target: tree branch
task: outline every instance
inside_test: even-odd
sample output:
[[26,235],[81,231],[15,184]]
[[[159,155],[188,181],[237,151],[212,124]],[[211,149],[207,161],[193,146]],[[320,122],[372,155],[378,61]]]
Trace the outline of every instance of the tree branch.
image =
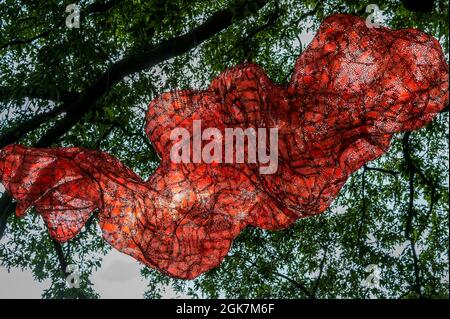
[[66,110],[66,104],[62,104],[61,106],[57,107],[50,111],[37,115],[32,118],[26,120],[16,125],[12,128],[6,131],[0,138],[0,148],[2,148],[9,144],[13,143],[17,141],[28,133],[37,128],[42,124],[48,122],[49,119],[53,118],[62,113]]
[[407,219],[405,229],[405,236],[409,242],[413,260],[414,274],[415,278],[415,282],[413,286],[416,293],[418,294],[419,298],[423,298],[421,287],[421,278],[420,271],[419,262],[415,246],[415,239],[412,235],[412,227],[413,219],[415,214],[413,204],[414,206],[414,196],[415,192],[414,185],[414,179],[415,171],[411,155],[409,141],[410,136],[411,132],[406,132],[403,136],[402,145],[403,143],[403,153],[409,175],[409,197],[407,213]]
[[[9,216],[13,213],[15,209],[16,203],[12,202],[12,198],[5,192],[0,199],[0,239],[3,237],[6,226],[6,221]],[[51,239],[58,261],[60,270],[64,279],[71,274],[67,270],[68,263],[64,255],[61,244],[55,240]],[[77,291],[77,295],[81,298],[86,298],[82,291]]]
[[124,0],[110,0],[110,1],[99,3],[94,3],[88,6],[86,10],[86,11],[88,14],[97,13],[102,13],[108,11],[114,7],[122,2],[124,2]]
[[36,87],[27,86],[19,89],[11,87],[5,86],[0,86],[0,101],[6,101],[18,98],[40,99],[45,100],[51,100],[57,102],[69,102],[77,97],[80,93],[68,91],[50,91],[48,88],[35,86]]
[[314,285],[312,293],[313,298],[316,298],[316,295],[318,287],[323,271],[328,251],[329,246],[327,245],[326,245],[324,250],[324,254],[319,267],[319,273]]
[[[50,145],[56,140],[62,136],[69,130],[97,103],[100,98],[125,77],[152,67],[165,60],[178,56],[187,52],[223,30],[232,24],[236,17],[235,12],[241,12],[247,4],[244,0],[237,6],[233,8],[225,9],[216,13],[204,23],[185,34],[163,41],[159,45],[147,49],[140,53],[131,55],[115,63],[75,100],[71,102],[64,103],[62,107],[66,112],[66,116],[60,120],[44,134],[35,146],[40,147],[45,147]],[[11,132],[6,136],[0,138],[0,148],[14,142],[19,138],[38,127],[43,122],[39,121],[33,122],[30,120],[29,125],[18,134]],[[264,6],[267,0],[256,0],[258,9]],[[243,19],[246,15],[237,17]]]
[[302,284],[295,280],[279,272],[274,272],[275,275],[282,278],[287,280],[288,281],[293,285],[303,292],[307,297],[311,299],[315,299],[314,295]]
[[394,195],[394,205],[398,204],[397,203],[397,199],[399,191],[398,176],[399,173],[396,171],[375,167],[372,167],[366,166],[363,168],[367,171],[374,171],[390,175],[395,178],[396,183]]
[[[54,30],[58,29],[64,25],[65,19],[62,19],[52,28],[44,31],[32,37],[25,39],[16,39],[12,40],[0,45],[0,50],[13,46],[20,45],[29,44],[33,42],[38,39],[47,37]],[[84,11],[88,14],[100,13],[108,11],[113,7],[124,0],[112,0],[105,3],[95,3],[88,6]],[[84,14],[80,14],[80,17],[83,18]]]
[[68,263],[64,255],[61,244],[55,240],[53,239],[51,239],[57,256],[60,267],[60,269],[65,277],[69,276],[70,274],[67,270]]
[[[301,283],[291,278],[286,275],[274,270],[272,272],[274,275],[287,280],[288,281],[294,286],[296,287],[304,293],[307,297],[311,299],[315,299],[314,295],[310,293],[310,291]],[[246,264],[248,263],[251,267],[258,268],[256,262],[251,260],[245,259],[241,256],[236,254],[228,256],[240,259]]]
[[25,39],[15,39],[8,42],[0,46],[0,50],[2,50],[11,46],[20,45],[29,44],[40,38],[42,38],[47,36],[50,34],[51,30],[49,29],[50,30],[46,30],[32,37]]
[[434,0],[422,1],[424,0],[401,0],[405,8],[411,11],[421,13],[428,13],[432,12],[434,4]]
[[397,177],[398,174],[399,173],[394,171],[381,168],[375,167],[364,166],[366,167],[364,169],[368,171],[375,171],[383,173],[393,175],[391,176]]
[[[67,112],[66,116],[59,121],[49,130],[44,134],[35,146],[40,147],[47,147],[73,127],[106,92],[126,76],[149,68],[163,61],[185,53],[231,25],[235,16],[234,12],[240,12],[246,4],[242,1],[240,6],[219,11],[202,24],[186,34],[161,42],[158,46],[150,48],[141,53],[129,56],[115,63],[92,85],[81,94],[76,97],[74,101],[67,101],[60,106],[57,111],[50,111],[44,115],[40,115],[23,123],[0,138],[0,148],[16,141],[48,120],[48,116],[54,116],[62,111]],[[15,205],[9,195],[5,193],[0,200],[5,203],[5,209],[1,215],[0,230],[6,228],[6,219],[13,210],[10,205]],[[67,265],[59,243],[53,241],[61,268],[65,274]],[[258,9],[264,6],[267,0],[256,0]],[[1,238],[4,233],[0,233]],[[110,3],[119,1],[110,1]]]
[[3,236],[6,229],[7,220],[10,215],[14,212],[16,204],[12,202],[12,198],[5,192],[4,192],[0,199],[0,240],[1,240]]
[[366,194],[366,175],[365,175],[367,170],[366,165],[363,166],[362,181],[361,189],[362,199],[362,212],[361,217],[359,223],[358,231],[357,240],[358,249],[360,258],[362,257],[362,249],[361,251],[362,241],[361,241],[363,226],[364,224],[367,211]]

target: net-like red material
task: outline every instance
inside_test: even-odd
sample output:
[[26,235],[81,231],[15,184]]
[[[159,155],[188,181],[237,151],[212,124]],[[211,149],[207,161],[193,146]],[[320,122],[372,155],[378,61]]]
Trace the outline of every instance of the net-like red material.
[[[98,218],[105,239],[115,248],[168,275],[181,278],[193,278],[218,265],[227,253],[234,238],[248,225],[274,230],[287,227],[299,218],[321,213],[329,206],[348,177],[365,163],[378,157],[388,149],[392,134],[417,129],[429,123],[448,103],[448,68],[438,42],[422,32],[410,29],[395,31],[384,28],[367,28],[363,19],[344,15],[333,15],[324,21],[309,47],[298,59],[289,86],[274,85],[261,68],[253,64],[239,65],[220,74],[205,91],[177,91],[163,94],[151,102],[147,115],[147,134],[162,159],[160,166],[148,181],[144,181],[115,158],[105,153],[79,148],[55,148],[41,149],[10,145],[0,151],[0,179],[8,191],[17,201],[17,215],[22,217],[32,205],[43,216],[52,237],[59,241],[69,240],[78,233],[93,210],[99,209]],[[261,175],[257,164],[175,164],[170,161],[171,129],[182,126],[191,132],[193,120],[202,120],[202,128],[279,128],[279,164],[276,174]]]

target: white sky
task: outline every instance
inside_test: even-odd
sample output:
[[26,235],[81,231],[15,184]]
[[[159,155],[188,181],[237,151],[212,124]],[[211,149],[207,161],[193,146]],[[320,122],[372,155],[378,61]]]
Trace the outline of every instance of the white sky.
[[[112,249],[103,259],[101,268],[91,276],[91,280],[97,293],[103,298],[108,299],[141,299],[146,289],[147,282],[140,274],[141,264],[136,261],[131,257]],[[41,282],[35,281],[32,276],[31,271],[12,270],[9,274],[6,269],[0,267],[0,299],[40,299],[43,291],[51,285],[49,280]],[[179,297],[170,289],[166,289],[166,292],[162,298],[174,298]]]

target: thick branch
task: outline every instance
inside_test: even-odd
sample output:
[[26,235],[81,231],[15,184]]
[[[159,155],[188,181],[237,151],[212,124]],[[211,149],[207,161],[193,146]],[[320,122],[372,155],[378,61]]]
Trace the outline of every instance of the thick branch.
[[434,4],[434,1],[432,0],[425,1],[421,0],[401,0],[405,8],[411,11],[415,12],[424,13],[428,13],[432,12]]
[[7,220],[10,215],[14,212],[16,204],[12,202],[12,198],[5,192],[1,197],[0,200],[0,239],[2,238],[6,229]]
[[[226,28],[231,25],[235,16],[233,12],[240,12],[244,5],[233,9],[226,9],[216,13],[205,22],[191,31],[183,35],[163,41],[158,46],[149,48],[143,52],[129,56],[115,63],[90,87],[83,93],[79,99],[67,107],[67,115],[46,132],[39,141],[36,146],[41,147],[47,146],[63,135],[75,125],[103,95],[107,93],[111,88],[125,77],[137,72],[139,72],[154,66],[161,62],[185,53]],[[261,8],[266,2],[266,0],[257,0],[258,8]]]
[[25,87],[18,91],[10,87],[0,86],[0,101],[9,100],[16,98],[23,98],[38,99],[51,100],[65,102],[65,103],[47,112],[42,113],[15,125],[4,133],[4,134],[0,136],[0,148],[15,142],[31,131],[35,129],[52,118],[64,112],[71,101],[76,100],[80,93],[67,91],[57,92],[53,92],[45,88],[39,87]]
[[[234,16],[234,12],[240,12],[245,4],[241,4],[241,6],[234,9],[226,9],[218,12],[198,27],[183,35],[161,42],[158,46],[150,48],[144,52],[127,57],[115,63],[90,87],[81,94],[73,101],[68,101],[61,105],[58,111],[52,111],[43,115],[37,116],[27,121],[0,138],[0,148],[16,141],[29,132],[35,129],[47,121],[49,117],[59,114],[63,111],[67,112],[67,115],[55,124],[38,142],[35,146],[42,147],[49,146],[74,126],[104,94],[108,92],[110,88],[127,76],[133,73],[141,71],[151,67],[163,61],[185,53],[226,28],[232,24]],[[10,196],[5,193],[2,198],[8,204],[8,210],[2,211],[0,229],[6,227],[6,219],[13,210],[9,206],[12,202]],[[263,7],[267,0],[257,0],[258,9]]]
[[[42,136],[36,145],[38,147],[45,147],[50,145],[62,136],[76,124],[98,101],[103,96],[116,84],[125,77],[152,67],[165,60],[178,56],[187,52],[226,28],[231,25],[235,17],[234,12],[240,12],[246,4],[243,1],[240,6],[232,9],[225,9],[216,13],[210,18],[202,24],[186,34],[163,41],[158,45],[150,48],[140,53],[129,56],[115,63],[75,100],[65,103],[61,106],[66,112],[66,116],[60,120]],[[29,132],[39,127],[43,123],[42,119],[36,121],[30,120],[25,127],[16,129],[8,133],[8,135],[0,137],[0,148],[14,142]],[[258,9],[263,6],[268,0],[257,0]],[[244,18],[244,15],[238,18]]]
[[67,262],[63,252],[62,247],[60,243],[53,239],[52,240],[52,241],[58,260],[60,267],[60,269],[64,275],[65,278],[71,274],[67,271],[68,262]]

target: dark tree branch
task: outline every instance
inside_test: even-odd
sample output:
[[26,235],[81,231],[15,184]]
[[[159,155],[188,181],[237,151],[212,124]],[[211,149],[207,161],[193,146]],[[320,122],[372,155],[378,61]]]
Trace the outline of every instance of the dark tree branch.
[[67,91],[59,92],[52,92],[45,88],[33,87],[24,87],[20,92],[16,92],[11,87],[0,86],[0,101],[11,100],[15,98],[24,98],[50,100],[64,102],[66,102],[49,111],[36,115],[33,117],[17,124],[13,127],[7,130],[4,134],[0,136],[0,148],[15,142],[24,136],[29,132],[35,129],[44,123],[62,113],[66,110],[67,104],[78,98],[79,94],[80,93]]
[[19,89],[5,86],[0,86],[0,101],[7,101],[12,100],[16,98],[25,98],[34,99],[51,100],[57,102],[69,102],[74,99],[78,97],[79,93],[75,92],[65,91],[51,91],[47,88],[43,87],[32,87],[28,86]]
[[[12,202],[12,198],[5,192],[0,199],[0,239],[3,237],[6,226],[6,221],[9,216],[13,213],[15,209],[16,203]],[[68,263],[63,251],[61,244],[55,240],[51,239],[58,261],[60,270],[62,274],[63,278],[67,278],[70,274],[67,269]],[[92,214],[86,223],[86,227],[90,227],[88,226],[91,225],[96,214]],[[81,298],[86,298],[83,292],[77,290],[77,295]]]
[[295,22],[297,25],[302,21],[311,16],[316,14],[321,7],[322,7],[324,3],[325,2],[321,0],[316,3],[316,5],[312,9],[306,12],[305,12],[297,18]]
[[0,148],[2,148],[9,144],[14,143],[23,137],[28,133],[37,128],[42,124],[47,122],[51,119],[62,113],[66,111],[66,105],[64,104],[50,111],[42,113],[24,121],[16,125],[12,128],[8,130],[2,135],[0,137]]
[[364,170],[365,169],[367,171],[374,171],[389,175],[395,178],[396,184],[394,195],[394,202],[396,206],[397,201],[397,197],[399,192],[398,177],[399,172],[386,169],[374,167],[365,166]]
[[0,50],[13,46],[18,45],[30,44],[31,43],[38,39],[43,38],[49,35],[51,31],[50,29],[48,30],[46,30],[32,37],[25,39],[18,39],[12,40],[0,46]]
[[88,14],[97,13],[101,13],[106,12],[113,8],[115,6],[125,1],[123,0],[111,0],[106,2],[94,3],[92,4],[87,7],[86,11]]
[[276,272],[275,270],[274,275],[275,275],[288,281],[294,286],[304,293],[307,297],[311,299],[315,299],[315,297],[304,285],[297,281],[279,272]]
[[421,286],[421,278],[419,262],[415,246],[415,239],[412,234],[412,227],[413,219],[415,215],[414,206],[414,193],[415,195],[414,180],[415,170],[412,159],[411,154],[409,141],[411,132],[406,132],[403,136],[402,144],[403,146],[403,154],[409,176],[409,198],[407,212],[407,219],[405,229],[405,238],[409,241],[413,262],[415,281],[414,286],[413,284],[414,291],[418,294],[419,298],[423,298]]
[[360,259],[362,256],[362,249],[361,251],[362,242],[361,238],[362,236],[363,224],[364,226],[367,211],[366,194],[366,173],[367,169],[365,164],[363,167],[362,180],[361,190],[362,196],[362,212],[360,220],[358,229],[357,244],[359,248],[359,253]]
[[64,255],[61,244],[55,240],[53,239],[51,239],[57,256],[60,267],[60,269],[65,277],[69,276],[70,274],[67,270],[68,263]]
[[0,200],[0,239],[2,238],[6,229],[7,220],[10,215],[14,212],[16,204],[12,202],[12,198],[5,192],[1,197]]
[[[6,221],[9,216],[13,213],[15,209],[16,203],[12,202],[12,198],[5,192],[0,199],[0,239],[3,237],[6,226]],[[66,278],[69,274],[67,271],[67,266],[68,264],[64,256],[61,245],[56,241],[53,238],[52,241],[60,266],[62,272]]]
[[[272,271],[272,274],[276,276],[284,279],[288,281],[294,286],[304,293],[307,297],[311,299],[315,299],[315,296],[301,283],[293,279],[286,275],[275,270],[276,271]],[[232,255],[229,256],[232,257],[237,258],[242,260],[244,264],[249,264],[251,268],[252,267],[254,268],[258,268],[258,266],[255,261],[249,260],[244,258],[240,255],[236,254]]]
[[317,291],[320,280],[322,276],[325,263],[327,256],[329,246],[327,245],[326,245],[324,250],[324,254],[319,267],[319,273],[317,278],[315,281],[313,288],[312,294],[313,298],[316,298]]
[[428,13],[432,12],[434,4],[434,0],[426,0],[428,1],[420,0],[401,0],[405,8],[411,11],[421,13]]
[[[279,18],[280,17],[280,13],[278,0],[275,0],[275,10],[271,12],[266,22],[263,24],[255,28],[251,28],[245,38],[241,39],[241,43],[245,49],[245,56],[248,57],[251,55],[252,50],[251,45],[254,40],[255,37],[260,33],[265,30],[267,30],[274,26],[274,25]],[[246,60],[250,60],[247,57]]]
[[368,171],[375,171],[380,172],[385,174],[389,174],[395,177],[397,177],[398,174],[399,173],[394,171],[381,168],[365,166],[364,169]]
[[[147,49],[140,53],[131,55],[115,63],[75,100],[71,102],[64,103],[62,107],[66,112],[66,116],[60,120],[44,134],[35,146],[40,147],[45,147],[50,145],[62,136],[82,119],[82,118],[98,101],[103,96],[116,84],[125,77],[152,67],[165,60],[178,56],[187,52],[223,30],[232,24],[235,18],[243,19],[247,16],[236,16],[234,12],[241,12],[247,4],[246,2],[238,2],[241,4],[233,8],[225,9],[216,13],[202,24],[186,34],[163,41],[158,45]],[[18,136],[21,137],[40,126],[41,121],[34,122],[30,121],[25,129],[20,129],[20,134],[15,134],[15,132],[10,132],[8,136],[0,138],[0,148],[16,141]],[[267,0],[256,0],[257,7],[260,8],[264,6]]]
[[[433,210],[435,205],[437,201],[440,197],[441,186],[424,172],[421,168],[418,163],[413,160],[409,154],[409,161],[408,165],[410,166],[412,170],[420,179],[425,187],[428,188],[430,195],[430,206],[428,212],[426,216],[427,221]],[[409,148],[409,134],[407,137],[407,145]]]
[[102,133],[98,140],[97,139],[96,145],[96,149],[100,151],[101,149],[101,145],[102,141],[103,141],[109,136],[116,126],[115,124],[111,124],[108,129]]
[[[53,239],[51,239],[56,253],[60,268],[62,272],[63,276],[63,278],[67,278],[71,274],[68,270],[67,268],[69,264],[68,263],[63,251],[62,247],[60,243]],[[75,290],[76,298],[85,299],[87,299],[87,297],[80,289],[76,288],[71,288]]]
[[[66,133],[96,104],[99,99],[126,76],[149,68],[163,61],[185,53],[231,25],[236,17],[234,13],[242,11],[246,3],[242,1],[240,6],[220,11],[216,13],[204,23],[185,34],[162,42],[157,46],[148,49],[141,53],[129,56],[115,63],[88,88],[73,101],[66,101],[60,107],[58,112],[35,117],[0,138],[0,148],[16,141],[48,120],[48,116],[54,116],[62,111],[68,113],[49,130],[44,134],[35,146],[40,147],[47,147]],[[0,217],[0,239],[6,227],[6,219],[13,210],[10,205],[15,205],[9,195],[5,193],[0,200],[6,206]],[[53,244],[63,273],[67,276],[67,263],[60,244],[53,240]],[[256,0],[258,9],[264,6],[267,0]],[[108,9],[106,4],[90,9],[99,11]],[[119,3],[121,1],[111,1],[107,4]],[[241,15],[240,19],[246,17]]]

